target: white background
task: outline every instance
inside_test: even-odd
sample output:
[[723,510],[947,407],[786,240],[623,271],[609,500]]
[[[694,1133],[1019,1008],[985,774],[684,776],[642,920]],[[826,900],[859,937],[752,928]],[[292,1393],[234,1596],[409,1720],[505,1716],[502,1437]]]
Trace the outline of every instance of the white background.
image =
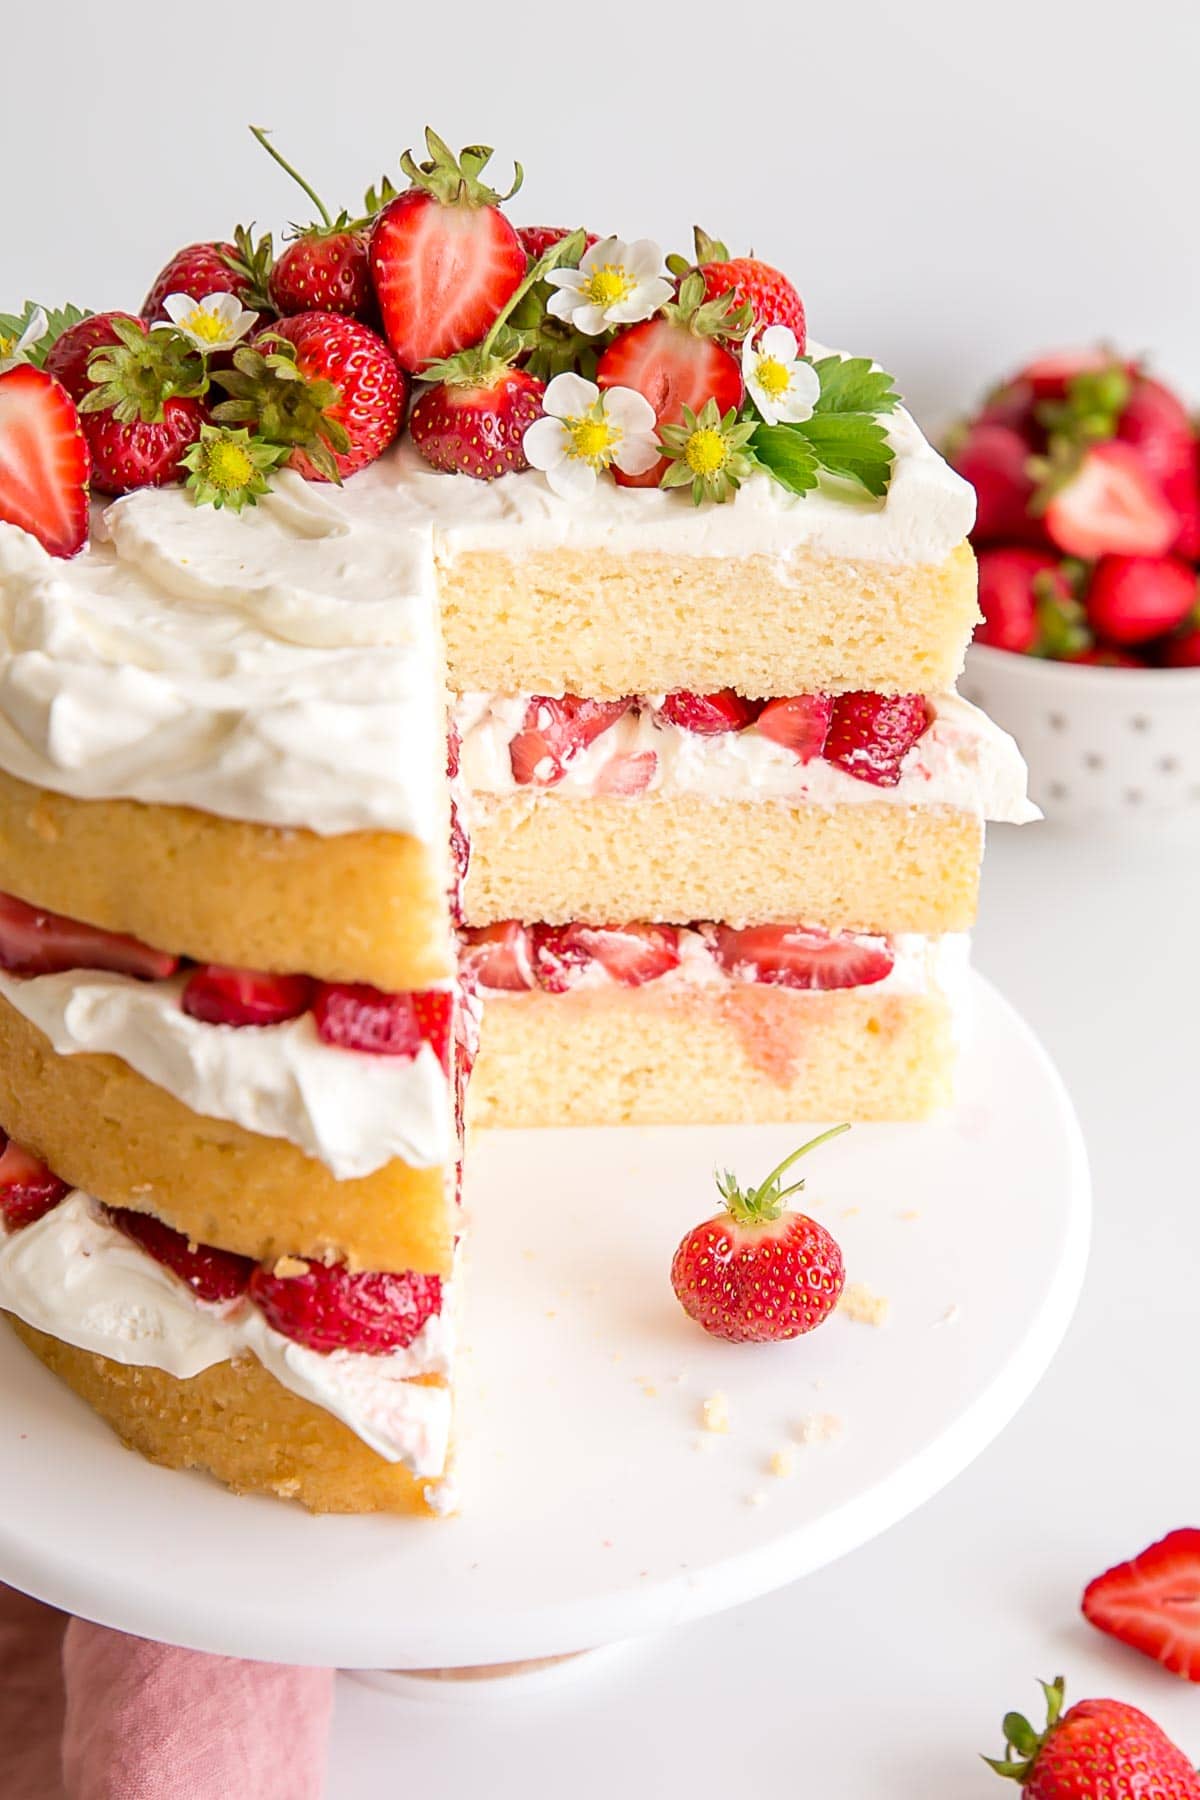
[[493,142],[502,177],[517,155],[528,172],[512,213],[519,222],[581,223],[686,249],[694,222],[785,267],[806,297],[814,337],[879,356],[918,407],[942,418],[1033,348],[1105,336],[1155,359],[1200,399],[1200,198],[1195,90],[1200,53],[1200,10],[1186,0],[1004,0],[753,1],[559,0],[415,5],[409,0],[297,0],[264,8],[233,0],[178,3],[4,0],[0,8],[2,218],[0,310],[28,296],[135,308],[173,250],[252,219],[278,227],[308,205],[248,135],[247,122],[266,125],[331,206],[351,205],[429,122],[453,143]]
[[[1131,6],[1038,4],[712,5],[404,5],[175,6],[59,4],[53,11],[5,3],[0,307],[35,298],[134,307],[169,252],[251,217],[276,226],[303,205],[248,137],[246,122],[267,124],[333,204],[350,203],[430,121],[453,142],[490,140],[530,170],[515,218],[645,233],[681,247],[694,219],[788,268],[806,297],[815,336],[879,355],[926,414],[943,418],[1031,349],[1101,336],[1154,353],[1161,370],[1200,395],[1195,7],[1149,0]],[[330,1800],[403,1790],[447,1800],[633,1795],[822,1794],[834,1800],[967,1800],[996,1786],[972,1752],[997,1748],[1001,1712],[1036,1700],[1033,1678],[1065,1669],[1076,1695],[1112,1690],[1147,1706],[1200,1755],[1200,1698],[1084,1627],[1075,1609],[1085,1579],[1175,1524],[1200,1522],[1195,1396],[1196,1271],[1200,1248],[1195,1166],[1196,855],[1161,832],[1136,847],[1045,831],[1000,834],[989,863],[978,961],[1039,1027],[1075,1091],[1095,1165],[1099,1228],[1079,1322],[1045,1384],[1004,1437],[950,1490],[878,1542],[793,1589],[673,1636],[545,1701],[500,1699],[470,1720],[436,1705],[404,1712],[358,1689],[342,1696]]]

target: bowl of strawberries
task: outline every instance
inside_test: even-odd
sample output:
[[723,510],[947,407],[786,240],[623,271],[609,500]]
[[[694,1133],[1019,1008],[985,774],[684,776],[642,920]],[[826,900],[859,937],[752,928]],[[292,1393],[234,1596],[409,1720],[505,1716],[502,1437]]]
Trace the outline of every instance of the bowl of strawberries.
[[951,462],[976,489],[978,512],[973,539],[979,563],[982,623],[968,658],[962,689],[1015,736],[1029,763],[1031,794],[1051,819],[1186,809],[1200,812],[1200,440],[1182,398],[1138,362],[1098,347],[1039,358],[992,391],[977,412],[953,431],[946,449]]

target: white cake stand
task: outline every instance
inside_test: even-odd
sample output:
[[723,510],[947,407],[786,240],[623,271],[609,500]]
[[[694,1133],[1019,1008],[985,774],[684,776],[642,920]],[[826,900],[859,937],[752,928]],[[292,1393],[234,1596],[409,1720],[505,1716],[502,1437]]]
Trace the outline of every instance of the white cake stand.
[[[952,1479],[997,1434],[1036,1385],[1064,1333],[1081,1284],[1088,1236],[1089,1182],[1080,1131],[1060,1080],[1031,1032],[992,988],[974,978],[975,1021],[955,1111],[928,1126],[861,1126],[813,1158],[809,1203],[843,1243],[850,1278],[890,1301],[888,1322],[876,1327],[839,1314],[808,1339],[784,1346],[732,1347],[707,1338],[678,1309],[667,1282],[671,1253],[684,1230],[712,1210],[714,1162],[760,1176],[798,1139],[794,1127],[493,1134],[476,1145],[468,1198],[472,1224],[468,1348],[464,1372],[463,1516],[448,1521],[323,1517],[265,1500],[234,1498],[206,1478],[157,1470],[128,1452],[5,1331],[0,1338],[0,1578],[76,1613],[143,1635],[213,1652],[354,1668],[453,1668],[545,1658],[615,1642],[746,1600],[806,1574],[884,1530]],[[720,1391],[728,1401],[728,1433],[702,1431],[701,1402]],[[770,1472],[777,1451],[794,1462],[790,1475]]]

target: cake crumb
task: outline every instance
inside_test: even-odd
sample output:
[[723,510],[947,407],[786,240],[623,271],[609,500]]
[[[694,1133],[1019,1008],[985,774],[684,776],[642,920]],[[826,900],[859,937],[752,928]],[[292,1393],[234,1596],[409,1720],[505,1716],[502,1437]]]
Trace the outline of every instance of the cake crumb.
[[842,1421],[838,1416],[830,1413],[811,1413],[798,1420],[794,1428],[794,1435],[798,1443],[805,1445],[829,1442],[839,1436],[842,1430]]
[[907,1209],[897,1214],[898,1219],[904,1222],[913,1222],[918,1220],[921,1216],[919,1209]]
[[767,1494],[761,1490],[757,1490],[745,1495],[745,1501],[746,1505],[753,1508],[757,1508],[766,1504],[767,1500]]
[[774,1451],[769,1459],[768,1468],[771,1475],[781,1479],[788,1478],[794,1473],[795,1461],[793,1452],[787,1448],[779,1448]]
[[556,1309],[546,1309],[545,1316],[548,1319],[555,1319],[558,1315]]
[[658,1398],[658,1389],[654,1384],[647,1382],[643,1382],[642,1387],[642,1391],[645,1396],[649,1398]]
[[935,1326],[947,1326],[957,1324],[961,1317],[961,1307],[955,1302],[949,1305],[940,1318],[935,1322]]
[[857,1205],[842,1208],[841,1218],[851,1218],[859,1215],[861,1208]]
[[875,1294],[864,1281],[847,1284],[838,1303],[838,1309],[854,1322],[880,1327],[886,1323],[890,1310],[890,1300],[885,1296]]
[[693,1449],[698,1452],[705,1453],[711,1452],[715,1447],[716,1440],[710,1433],[702,1432],[693,1439]]
[[290,1255],[285,1255],[278,1258],[273,1268],[273,1273],[277,1278],[284,1279],[300,1277],[309,1274],[309,1265],[306,1261]]
[[701,1407],[701,1419],[704,1430],[711,1433],[723,1434],[729,1432],[729,1410],[727,1398],[723,1391],[718,1390],[703,1400]]

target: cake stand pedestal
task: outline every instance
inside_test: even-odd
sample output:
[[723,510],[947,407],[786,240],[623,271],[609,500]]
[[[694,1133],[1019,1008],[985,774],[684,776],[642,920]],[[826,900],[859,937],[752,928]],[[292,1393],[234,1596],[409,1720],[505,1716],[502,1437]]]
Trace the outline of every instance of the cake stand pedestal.
[[[372,1670],[463,1670],[553,1658],[622,1641],[739,1603],[805,1575],[881,1532],[949,1482],[1006,1424],[1044,1372],[1068,1324],[1084,1274],[1090,1205],[1085,1151],[1068,1097],[1045,1053],[1020,1018],[980,977],[972,977],[973,1018],[954,1110],[924,1126],[861,1126],[814,1157],[805,1202],[842,1242],[850,1281],[888,1304],[878,1326],[842,1314],[789,1346],[733,1347],[705,1337],[679,1310],[668,1287],[669,1259],[682,1232],[714,1209],[713,1164],[760,1177],[800,1139],[795,1126],[492,1134],[476,1143],[466,1198],[471,1220],[467,1343],[462,1375],[462,1516],[446,1520],[319,1517],[264,1499],[236,1499],[206,1478],[158,1470],[128,1452],[6,1332],[0,1340],[0,1579],[64,1608],[130,1632],[217,1653]],[[729,1429],[703,1429],[704,1401],[723,1395]],[[479,1682],[425,1683],[466,1692]]]

